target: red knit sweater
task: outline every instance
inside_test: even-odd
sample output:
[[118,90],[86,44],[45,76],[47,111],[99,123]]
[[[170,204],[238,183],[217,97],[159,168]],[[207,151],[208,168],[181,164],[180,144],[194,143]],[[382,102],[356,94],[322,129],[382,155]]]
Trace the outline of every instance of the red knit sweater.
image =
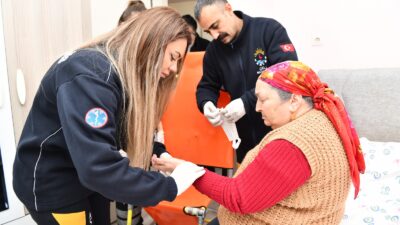
[[194,186],[202,193],[208,196],[231,211],[243,214],[257,212],[263,210],[272,206],[289,195],[310,178],[311,174],[311,170],[307,161],[301,150],[291,143],[285,140],[275,140],[266,145],[260,152],[253,162],[240,174],[234,178],[225,177],[208,171],[194,183]]

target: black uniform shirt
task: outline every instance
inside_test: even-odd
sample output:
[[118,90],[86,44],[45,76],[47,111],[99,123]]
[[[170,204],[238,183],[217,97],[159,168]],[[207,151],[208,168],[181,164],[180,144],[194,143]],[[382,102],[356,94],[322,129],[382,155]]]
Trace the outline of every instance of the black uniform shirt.
[[277,63],[289,60],[297,61],[297,55],[284,27],[275,20],[268,18],[256,18],[250,17],[239,11],[235,11],[236,16],[243,20],[243,26],[237,38],[231,44],[224,44],[220,41],[214,40],[210,43],[206,51],[203,62],[203,75],[198,85],[196,95],[198,107],[202,112],[205,103],[210,100],[215,104],[218,99],[221,87],[230,94],[232,100],[239,98],[243,99],[246,115],[236,122],[239,136],[242,140],[237,152],[238,161],[241,162],[248,150],[254,147],[266,134],[271,129],[264,125],[260,114],[255,111],[256,97],[254,92],[255,84],[259,75],[268,67]]
[[20,199],[28,208],[43,211],[59,208],[84,199],[93,192],[97,192],[110,199],[141,206],[155,205],[162,200],[174,200],[177,193],[177,187],[173,178],[164,176],[157,172],[147,172],[141,169],[130,167],[128,159],[122,157],[118,151],[120,147],[119,142],[118,126],[121,116],[122,89],[118,76],[111,67],[108,59],[98,51],[91,49],[84,49],[71,54],[65,55],[52,65],[42,80],[26,122],[20,139],[14,164],[13,177],[13,184],[15,192]]

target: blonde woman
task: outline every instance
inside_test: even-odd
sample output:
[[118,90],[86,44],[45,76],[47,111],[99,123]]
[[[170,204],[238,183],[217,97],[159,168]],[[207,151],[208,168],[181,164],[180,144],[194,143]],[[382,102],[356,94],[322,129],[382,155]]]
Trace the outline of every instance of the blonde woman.
[[[126,22],[111,32],[60,58],[52,65],[44,77],[35,98],[20,140],[14,165],[13,183],[16,194],[25,205],[33,218],[39,224],[72,224],[76,225],[95,224],[109,224],[109,199],[141,206],[155,205],[162,200],[172,201],[190,185],[196,178],[204,173],[204,169],[188,162],[174,171],[169,178],[157,172],[147,172],[153,150],[153,134],[166,107],[167,101],[177,82],[190,38],[187,25],[176,11],[167,7],[148,9],[140,16]],[[157,155],[167,155],[159,145]],[[119,149],[126,150],[128,158],[121,156]]]

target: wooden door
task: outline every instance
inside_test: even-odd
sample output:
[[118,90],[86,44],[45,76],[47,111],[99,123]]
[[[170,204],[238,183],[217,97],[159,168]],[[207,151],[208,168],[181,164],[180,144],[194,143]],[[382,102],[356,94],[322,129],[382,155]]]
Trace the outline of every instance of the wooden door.
[[[36,92],[42,78],[50,65],[61,55],[65,52],[73,49],[80,45],[91,37],[90,4],[90,0],[2,0],[3,23],[4,29],[4,37],[6,49],[7,67],[9,81],[13,119],[16,142],[18,142],[24,124],[32,104]],[[25,83],[25,91],[26,89],[25,102],[20,102],[17,90],[17,71],[22,72]],[[23,100],[25,96],[20,96]]]

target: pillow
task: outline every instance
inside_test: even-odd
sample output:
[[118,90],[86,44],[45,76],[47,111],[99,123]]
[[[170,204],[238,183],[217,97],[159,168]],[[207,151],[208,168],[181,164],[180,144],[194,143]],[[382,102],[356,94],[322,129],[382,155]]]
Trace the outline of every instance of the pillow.
[[366,166],[365,174],[361,175],[361,182],[359,196],[354,201],[354,189],[352,189],[347,200],[344,217],[341,224],[350,225],[400,225],[400,143],[394,142],[374,142],[362,137],[360,140],[364,155]]

